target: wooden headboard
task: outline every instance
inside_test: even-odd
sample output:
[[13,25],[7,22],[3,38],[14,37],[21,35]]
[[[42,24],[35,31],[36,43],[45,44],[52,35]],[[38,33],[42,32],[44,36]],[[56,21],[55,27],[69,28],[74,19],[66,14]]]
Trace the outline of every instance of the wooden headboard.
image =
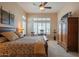
[[[16,32],[16,28],[10,27],[0,27],[0,33],[5,32]],[[1,34],[0,37],[2,36]]]

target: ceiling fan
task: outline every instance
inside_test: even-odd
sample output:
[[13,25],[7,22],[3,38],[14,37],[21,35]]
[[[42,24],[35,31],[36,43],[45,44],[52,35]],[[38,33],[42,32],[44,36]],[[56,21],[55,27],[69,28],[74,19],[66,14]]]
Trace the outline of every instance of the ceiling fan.
[[[49,2],[41,2],[41,4],[37,6],[41,9],[40,10],[48,9],[52,9],[52,7],[48,6],[47,8],[46,4]],[[36,5],[34,2],[33,5]]]

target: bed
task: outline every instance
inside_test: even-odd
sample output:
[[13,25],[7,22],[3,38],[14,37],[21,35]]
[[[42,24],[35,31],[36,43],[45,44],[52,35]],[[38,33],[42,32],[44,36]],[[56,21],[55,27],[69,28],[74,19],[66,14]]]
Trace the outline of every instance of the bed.
[[[47,56],[47,42],[46,42],[47,40],[45,36],[24,36],[25,37],[17,38],[17,40],[7,41],[6,42],[0,43],[0,55],[2,58],[3,56],[8,56],[8,57],[17,57],[18,55],[19,57],[24,57],[25,56],[26,57],[27,56],[27,57],[34,57],[35,56],[35,57],[46,57]],[[9,32],[9,31],[12,32],[13,30],[12,28],[9,28],[7,30],[5,30],[6,28],[4,29],[4,28],[2,28],[0,29],[0,33],[2,33],[2,32]],[[2,29],[2,30],[1,30]],[[4,30],[3,29],[4,29]],[[1,36],[0,36],[1,37]]]

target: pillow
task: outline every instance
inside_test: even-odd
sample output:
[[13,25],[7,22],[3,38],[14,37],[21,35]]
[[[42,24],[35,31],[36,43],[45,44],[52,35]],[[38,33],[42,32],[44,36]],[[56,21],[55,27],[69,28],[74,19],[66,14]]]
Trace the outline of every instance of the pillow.
[[19,38],[14,32],[4,32],[2,33],[1,33],[4,37],[11,41],[15,40]]
[[15,31],[16,35],[19,35],[17,36],[21,38],[22,37],[23,37],[22,33],[16,32]]
[[15,32],[16,36],[17,34],[19,38],[21,35],[21,33],[17,32]]
[[0,43],[6,42],[8,40],[4,37],[0,37]]

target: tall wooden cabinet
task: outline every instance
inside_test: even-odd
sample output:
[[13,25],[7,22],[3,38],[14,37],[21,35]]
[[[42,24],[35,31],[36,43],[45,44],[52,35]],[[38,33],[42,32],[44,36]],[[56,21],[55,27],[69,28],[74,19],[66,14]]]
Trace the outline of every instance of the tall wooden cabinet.
[[65,51],[72,51],[77,52],[78,50],[78,17],[63,17],[60,22],[59,25],[59,36],[58,43],[63,47],[67,50]]

